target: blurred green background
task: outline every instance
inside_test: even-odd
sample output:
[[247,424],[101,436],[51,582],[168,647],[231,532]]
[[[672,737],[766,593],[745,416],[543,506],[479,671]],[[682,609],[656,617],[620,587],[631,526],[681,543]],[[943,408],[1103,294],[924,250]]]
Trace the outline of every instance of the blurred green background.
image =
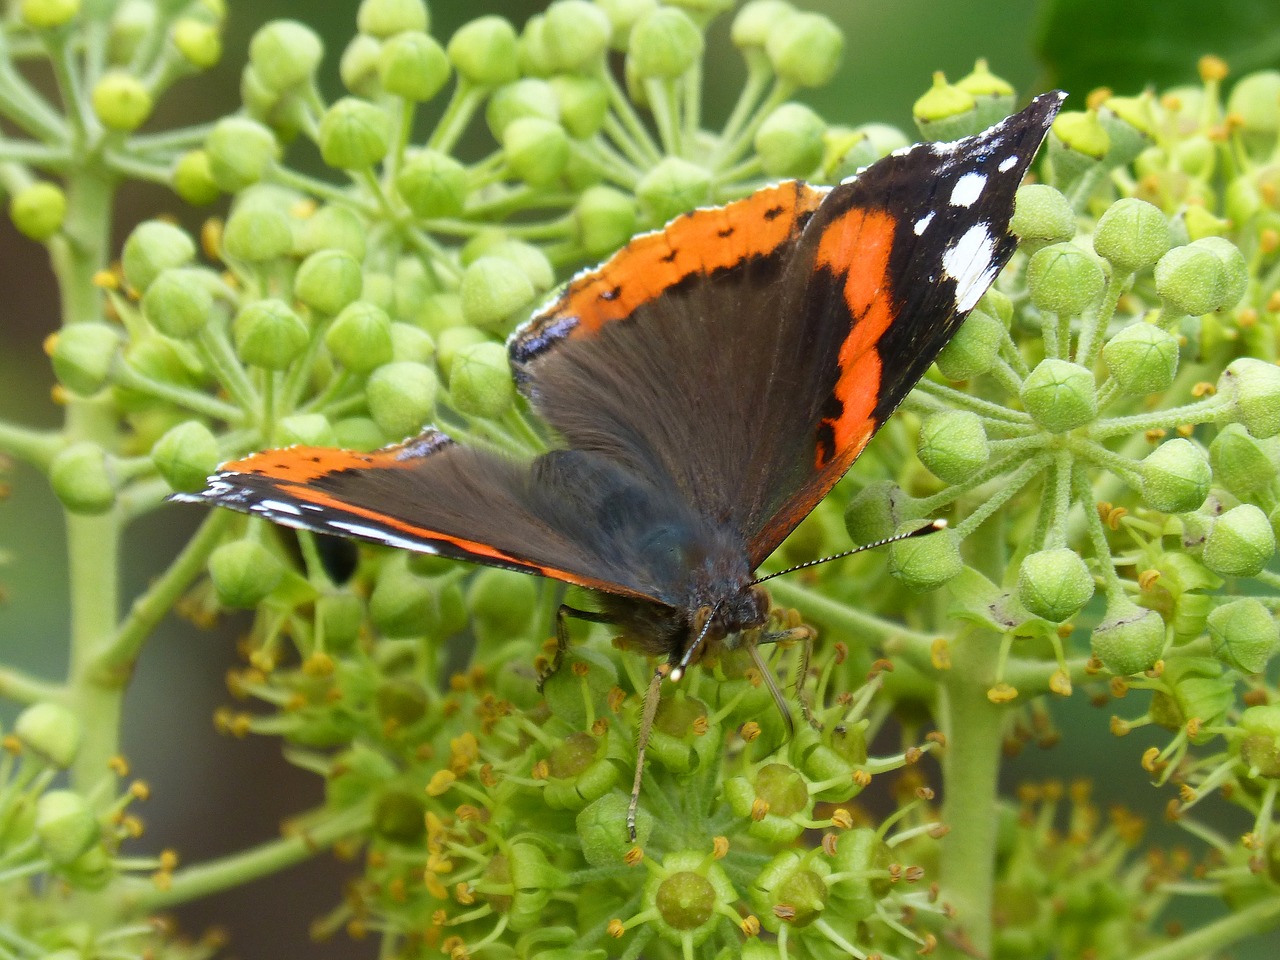
[[[1280,64],[1280,3],[1275,0],[1120,0],[897,0],[891,4],[848,0],[794,0],[799,7],[825,12],[841,25],[848,41],[844,63],[835,81],[806,100],[831,122],[885,121],[910,130],[910,108],[937,69],[961,77],[980,56],[1024,94],[1061,85],[1078,97],[1104,83],[1123,94],[1195,81],[1195,59],[1208,51],[1226,56],[1237,73]],[[213,708],[228,701],[221,676],[234,661],[233,641],[246,622],[234,619],[212,634],[170,618],[145,651],[128,704],[126,750],[135,774],[151,782],[155,797],[138,811],[148,822],[145,848],[175,847],[189,863],[271,836],[282,817],[318,799],[318,782],[283,763],[272,741],[231,742],[212,732]],[[0,479],[13,487],[0,506],[0,583],[0,656],[40,675],[58,677],[65,668],[66,605],[60,511],[39,477],[19,466]],[[309,921],[338,902],[347,868],[326,857],[290,872],[194,906],[180,916],[191,934],[214,922],[225,926],[233,939],[232,954],[246,960],[282,956],[373,957],[376,945],[338,940],[312,950],[305,946]],[[56,325],[55,289],[42,251],[17,237],[6,219],[0,225],[0,275],[6,290],[0,305],[0,417],[31,425],[56,425],[59,413],[49,400],[52,380],[39,343]],[[231,18],[222,66],[176,87],[152,123],[154,128],[214,118],[237,107],[238,71],[254,28],[275,17],[293,17],[310,23],[327,41],[324,93],[338,97],[337,60],[353,29],[357,0],[305,3],[282,0],[227,0]],[[1119,741],[1105,735],[1105,718],[1078,697],[1057,714],[1067,736],[1052,753],[1027,754],[1010,764],[1009,782],[1088,771],[1099,783],[1098,800],[1163,805],[1166,795],[1144,789],[1137,759],[1148,742],[1138,735]],[[135,526],[130,535],[123,596],[131,597],[162,568],[194,526],[198,507],[171,507]],[[726,115],[744,74],[728,38],[728,17],[720,18],[709,37],[706,117],[712,126]],[[543,7],[543,0],[433,0],[433,32],[443,39],[461,22],[482,13],[503,13],[518,25]],[[160,212],[176,213],[194,227],[204,215],[182,212],[167,191],[128,187],[116,227],[117,246],[135,223]],[[1116,783],[1147,796],[1115,795]],[[10,705],[0,705],[0,720],[12,717]],[[1089,729],[1091,736],[1072,736],[1072,729]]]

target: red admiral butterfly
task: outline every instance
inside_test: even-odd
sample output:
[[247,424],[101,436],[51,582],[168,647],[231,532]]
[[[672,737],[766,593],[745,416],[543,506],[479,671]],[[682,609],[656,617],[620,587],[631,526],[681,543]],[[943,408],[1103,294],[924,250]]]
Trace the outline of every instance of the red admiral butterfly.
[[[615,624],[639,652],[665,657],[673,680],[712,647],[746,645],[753,654],[770,605],[753,572],[841,478],[992,283],[1016,247],[1008,228],[1017,189],[1065,96],[1051,92],[982,134],[951,143],[924,143],[898,151],[832,188],[786,181],[721,207],[696,210],[633,240],[602,266],[582,273],[510,338],[509,357],[520,390],[564,444],[525,463],[457,444],[437,429],[371,454],[300,446],[261,453],[224,465],[202,494],[175,499],[205,500],[297,527],[548,576],[596,591],[597,611],[561,610],[557,633],[563,647],[565,615]],[[661,670],[649,686],[629,825],[632,834],[646,729],[656,709]]]

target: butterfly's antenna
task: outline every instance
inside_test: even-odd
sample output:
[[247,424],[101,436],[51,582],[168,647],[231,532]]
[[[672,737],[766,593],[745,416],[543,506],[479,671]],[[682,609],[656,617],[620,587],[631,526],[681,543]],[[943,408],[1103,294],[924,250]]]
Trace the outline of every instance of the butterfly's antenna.
[[912,531],[877,541],[829,556],[805,562],[792,567],[763,576],[752,581],[751,585],[759,584],[773,578],[799,570],[835,560],[904,540],[938,532],[947,527],[947,520],[939,518],[931,521],[924,526]]
[[710,610],[697,637],[684,651],[679,661],[671,670],[668,676],[672,682],[678,682],[682,677],[684,673],[693,660],[695,655],[700,649],[704,642],[719,606],[722,601],[718,601]]

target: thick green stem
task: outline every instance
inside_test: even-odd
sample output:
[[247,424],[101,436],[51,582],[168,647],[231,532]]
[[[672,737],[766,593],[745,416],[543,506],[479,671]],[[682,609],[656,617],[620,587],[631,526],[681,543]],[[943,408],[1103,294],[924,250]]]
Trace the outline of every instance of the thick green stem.
[[1132,960],[1193,960],[1221,953],[1225,948],[1248,937],[1260,936],[1280,926],[1280,897],[1272,895],[1179,937],[1171,942],[1134,955]]

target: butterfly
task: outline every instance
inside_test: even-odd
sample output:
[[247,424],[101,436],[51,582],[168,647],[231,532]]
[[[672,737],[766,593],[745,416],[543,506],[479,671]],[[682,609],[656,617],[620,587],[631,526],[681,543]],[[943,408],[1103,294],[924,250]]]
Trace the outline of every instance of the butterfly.
[[784,181],[722,206],[695,210],[631,241],[603,265],[580,274],[510,337],[507,351],[517,385],[531,407],[560,440],[553,449],[525,461],[456,442],[434,427],[402,443],[369,453],[300,446],[263,452],[223,465],[200,494],[177,496],[245,511],[285,525],[546,576],[593,590],[595,610],[562,607],[556,622],[561,652],[566,641],[565,616],[614,624],[634,650],[666,660],[648,687],[628,828],[633,840],[644,746],[664,674],[674,680],[712,649],[746,646],[762,667],[756,647],[769,615],[769,600],[754,572],[843,476],[993,282],[1016,248],[1009,227],[1018,188],[1066,95],[1057,92],[1036,97],[1023,111],[970,138],[900,149],[833,187]]

